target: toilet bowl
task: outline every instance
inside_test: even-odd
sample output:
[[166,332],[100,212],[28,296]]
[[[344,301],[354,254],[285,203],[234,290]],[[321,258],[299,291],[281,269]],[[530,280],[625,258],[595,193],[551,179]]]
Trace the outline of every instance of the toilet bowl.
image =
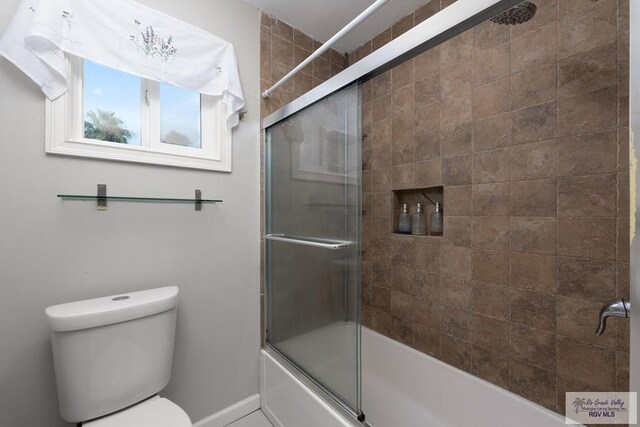
[[58,305],[45,309],[50,329],[60,413],[66,421],[92,427],[191,427],[191,422],[187,414],[178,405],[157,394],[169,384],[172,366],[176,317],[179,291],[177,287],[159,288]]
[[155,396],[129,408],[111,415],[89,422],[83,423],[83,427],[192,427],[191,421],[188,416],[180,407],[169,400],[158,396]]

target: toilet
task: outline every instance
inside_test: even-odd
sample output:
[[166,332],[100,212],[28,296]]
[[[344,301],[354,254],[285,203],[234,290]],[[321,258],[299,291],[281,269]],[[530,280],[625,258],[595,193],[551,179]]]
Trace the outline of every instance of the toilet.
[[63,420],[89,427],[191,427],[192,423],[187,414],[179,406],[157,394],[168,385],[171,374],[179,288],[171,286],[52,306],[45,310],[51,333],[51,338],[60,412]]

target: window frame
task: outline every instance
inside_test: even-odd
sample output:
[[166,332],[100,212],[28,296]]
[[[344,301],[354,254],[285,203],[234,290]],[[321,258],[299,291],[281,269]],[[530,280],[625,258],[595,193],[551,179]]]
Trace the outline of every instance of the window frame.
[[141,78],[140,102],[141,114],[140,146],[129,145],[84,138],[83,83],[83,58],[67,55],[69,89],[65,94],[53,101],[46,99],[46,121],[45,152],[51,154],[94,158],[216,171],[231,172],[232,158],[232,131],[226,127],[226,109],[221,97],[201,95],[201,148],[180,146],[160,142],[160,83]]

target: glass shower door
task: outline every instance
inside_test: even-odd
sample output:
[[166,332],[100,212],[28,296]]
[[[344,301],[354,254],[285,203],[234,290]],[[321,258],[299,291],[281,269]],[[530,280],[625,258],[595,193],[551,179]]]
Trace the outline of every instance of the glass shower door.
[[291,116],[267,129],[266,136],[266,276],[267,343],[296,366],[340,403],[356,413],[360,412],[360,296],[359,270],[361,142],[360,137],[360,97],[358,85],[353,85]]

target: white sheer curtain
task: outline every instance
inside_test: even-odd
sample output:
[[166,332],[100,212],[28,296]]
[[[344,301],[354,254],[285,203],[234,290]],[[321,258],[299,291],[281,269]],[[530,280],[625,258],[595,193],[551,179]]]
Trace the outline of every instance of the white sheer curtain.
[[238,73],[235,50],[230,43],[187,23],[130,0],[24,0],[0,42],[0,54],[20,68],[38,84],[49,99],[55,99],[68,91],[66,54],[75,55],[134,75],[210,95],[221,96],[227,108],[227,125],[231,128],[238,124],[240,110],[245,104]]

